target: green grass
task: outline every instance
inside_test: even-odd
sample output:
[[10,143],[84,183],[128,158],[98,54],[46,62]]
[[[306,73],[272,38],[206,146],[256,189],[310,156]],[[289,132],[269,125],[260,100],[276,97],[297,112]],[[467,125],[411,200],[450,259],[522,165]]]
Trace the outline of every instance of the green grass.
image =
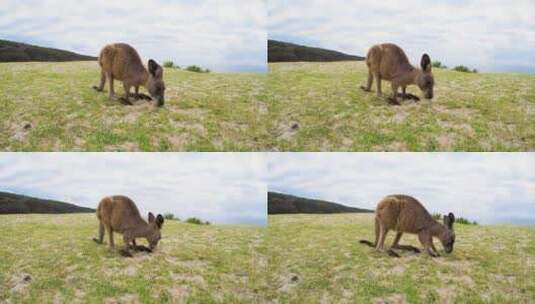
[[[535,298],[535,229],[528,227],[456,225],[456,241],[453,254],[445,255],[437,239],[434,244],[442,255],[438,258],[431,258],[426,255],[411,255],[405,252],[401,258],[392,258],[385,254],[376,253],[373,249],[357,242],[361,239],[374,240],[373,214],[339,214],[335,215],[280,215],[270,216],[266,243],[268,247],[268,275],[271,288],[267,296],[269,300],[277,299],[282,303],[471,303],[532,303]],[[400,243],[421,247],[415,236],[405,234]],[[392,244],[394,233],[387,235],[387,244]]]
[[[100,303],[117,301],[121,303],[247,303],[256,302],[259,296],[256,291],[268,289],[265,279],[264,228],[250,226],[198,225],[169,221],[164,224],[161,241],[153,254],[138,253],[132,258],[125,258],[105,246],[94,243],[91,238],[97,235],[98,223],[94,214],[78,215],[0,215],[0,258],[0,302],[15,303],[77,303]],[[21,283],[19,278],[26,274],[32,278],[29,282]],[[116,245],[122,246],[122,238],[116,233]],[[140,240],[145,246],[147,241]]]
[[[117,101],[109,101],[107,93],[109,89],[107,84],[104,93],[98,93],[91,88],[99,82],[100,72],[97,62],[32,63],[0,63],[0,150],[9,151],[249,151],[265,150],[269,140],[269,134],[262,121],[266,116],[263,110],[266,106],[261,99],[265,86],[266,76],[261,74],[248,74],[196,73],[175,69],[165,69],[164,78],[166,85],[166,106],[160,109],[154,108],[145,102],[134,106],[123,106]],[[125,96],[121,82],[115,81],[115,92],[120,96]]]
[[[269,128],[273,138],[271,149],[286,151],[526,151],[535,149],[535,75],[525,74],[490,74],[484,73],[472,74],[434,68],[435,80],[435,97],[431,103],[423,99],[419,102],[405,101],[402,106],[391,106],[386,104],[385,99],[376,96],[374,83],[373,92],[367,93],[359,88],[366,84],[367,70],[364,62],[301,63],[270,63],[266,97],[269,107]],[[423,96],[416,86],[410,86],[407,91],[418,96]],[[383,81],[383,94],[391,94],[390,83]]]
[[[535,229],[528,227],[456,225],[457,240],[453,253],[436,258],[405,253],[401,258],[393,258],[358,243],[359,239],[373,240],[373,214],[301,215],[270,215],[268,228],[250,226],[198,225],[169,220],[164,224],[161,242],[153,254],[135,253],[134,258],[125,258],[107,247],[93,242],[92,237],[96,236],[98,223],[93,214],[75,215],[0,215],[0,302],[16,303],[53,302],[76,303],[126,302],[163,303],[364,303],[383,301],[401,303],[529,303],[535,296]],[[401,243],[420,246],[415,235],[404,235]],[[116,244],[122,247],[122,238],[116,233]],[[392,243],[393,233],[389,233],[387,244]],[[21,280],[26,274],[32,279],[27,282]],[[438,250],[443,253],[441,245],[435,241]]]

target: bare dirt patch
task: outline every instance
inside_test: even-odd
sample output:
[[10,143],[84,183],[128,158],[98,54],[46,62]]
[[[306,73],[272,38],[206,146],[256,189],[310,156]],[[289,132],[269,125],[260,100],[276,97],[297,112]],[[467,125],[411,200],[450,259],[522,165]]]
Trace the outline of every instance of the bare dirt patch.
[[377,298],[372,301],[373,303],[378,304],[403,304],[407,303],[405,296],[406,295],[400,294],[394,294],[384,298]]
[[205,268],[208,264],[207,262],[198,260],[188,260],[186,261],[179,261],[177,264],[183,267],[191,270]]
[[132,276],[136,275],[138,270],[136,266],[132,265],[130,265],[123,269],[122,274],[124,274],[128,276]]
[[455,290],[453,288],[449,287],[445,287],[443,288],[438,288],[436,291],[439,297],[439,303],[444,304],[454,303],[453,302],[455,294]]
[[171,277],[172,277],[173,281],[189,283],[202,288],[206,286],[206,283],[203,277],[199,275],[190,274],[186,273],[172,273]]
[[296,121],[291,121],[289,122],[281,123],[278,128],[278,133],[277,137],[280,139],[286,140],[288,141],[292,139],[297,133],[301,127],[301,125]]
[[446,133],[445,134],[441,134],[436,137],[436,139],[440,147],[444,149],[448,149],[453,146],[453,145],[455,142],[455,140],[452,134]]
[[399,275],[404,273],[406,270],[406,268],[402,265],[399,265],[395,266],[395,267],[391,269],[391,273]]
[[118,298],[108,298],[104,299],[104,303],[107,304],[134,304],[141,303],[138,296],[134,294],[126,294]]
[[397,142],[393,142],[385,146],[381,145],[377,145],[372,148],[373,151],[398,151],[396,152],[403,151],[407,151],[409,150],[407,144],[406,144],[402,142],[398,142],[396,141]]
[[404,122],[409,115],[409,113],[405,111],[397,111],[392,118],[392,122],[397,123],[395,124],[399,124],[403,122]]
[[175,122],[174,122],[174,126],[177,128],[183,129],[187,131],[192,131],[202,136],[206,136],[207,134],[207,132],[205,128],[202,124],[198,123]]
[[439,121],[438,123],[442,128],[456,131],[460,131],[460,132],[469,136],[475,136],[475,132],[471,125],[466,123],[461,123],[446,121]]
[[464,120],[468,120],[472,118],[476,114],[476,110],[467,108],[449,108],[445,106],[441,105],[435,105],[434,108],[435,111],[457,117]]
[[18,293],[22,292],[29,286],[33,279],[28,273],[20,272],[22,273],[17,273],[12,276],[9,282],[10,290],[10,291],[14,293]]
[[10,133],[12,134],[10,138],[13,140],[20,141],[24,141],[31,130],[35,126],[30,122],[25,121],[21,122],[15,122],[11,123],[10,127],[11,131]]
[[301,279],[300,278],[297,274],[293,273],[288,273],[288,274],[280,276],[278,281],[279,285],[278,291],[280,292],[284,292],[284,293],[288,292],[298,285]]
[[185,109],[178,109],[174,108],[169,110],[171,111],[171,112],[180,114],[191,118],[200,119],[204,117],[208,112],[208,110],[204,109],[195,108]]
[[189,286],[175,284],[177,285],[170,287],[169,286],[166,290],[171,296],[173,300],[179,303],[185,299],[190,295],[191,289]]
[[180,134],[175,134],[167,137],[167,139],[171,144],[174,147],[182,147],[189,143],[191,139],[191,136],[187,133],[182,133]]

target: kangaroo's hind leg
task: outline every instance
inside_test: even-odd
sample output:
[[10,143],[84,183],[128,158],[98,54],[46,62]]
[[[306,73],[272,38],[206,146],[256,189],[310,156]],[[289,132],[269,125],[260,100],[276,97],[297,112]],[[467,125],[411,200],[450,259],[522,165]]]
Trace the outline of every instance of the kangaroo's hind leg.
[[381,79],[381,77],[379,73],[376,73],[375,75],[377,90],[377,96],[380,97],[382,96]]
[[104,224],[101,222],[99,222],[99,237],[98,239],[94,238],[92,239],[99,244],[102,244],[103,242],[103,241],[105,230]]
[[125,82],[123,82],[123,85],[125,93],[125,97],[124,97],[120,99],[123,104],[128,105],[132,105],[132,104],[129,99],[130,89],[131,86]]
[[384,244],[386,236],[388,232],[388,230],[385,226],[383,222],[382,224],[379,220],[379,238],[377,243],[376,244],[376,250],[379,251],[383,251],[384,249]]
[[392,89],[392,97],[387,99],[390,104],[396,105],[400,105],[400,103],[397,98],[398,85],[393,82],[391,83]]
[[130,244],[133,240],[133,239],[125,234],[123,234],[124,248],[118,251],[123,256],[128,257],[132,257],[132,255],[130,252],[130,248],[131,248]]
[[106,74],[103,69],[102,71],[101,69],[101,76],[100,83],[98,87],[97,86],[93,86],[93,87],[96,91],[101,92],[103,91],[106,80]]
[[111,100],[115,99],[114,84],[114,79],[111,73],[109,73],[105,76],[108,78],[109,82],[109,96],[110,100]]
[[367,85],[365,86],[361,86],[361,89],[367,92],[370,92],[373,82],[373,75],[371,71],[369,69],[368,72]]
[[114,249],[115,247],[114,240],[113,231],[111,227],[112,226],[108,226],[106,230],[108,231],[109,236],[109,240],[110,244],[109,245],[111,249]]

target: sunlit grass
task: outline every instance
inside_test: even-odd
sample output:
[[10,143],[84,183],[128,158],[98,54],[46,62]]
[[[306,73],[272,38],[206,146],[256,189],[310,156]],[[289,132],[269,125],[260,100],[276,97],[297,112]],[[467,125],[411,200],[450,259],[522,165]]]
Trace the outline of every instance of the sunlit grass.
[[[166,106],[158,110],[144,102],[134,106],[123,106],[117,101],[110,101],[107,94],[94,91],[91,87],[99,82],[100,73],[97,62],[68,62],[64,63],[0,63],[0,130],[0,149],[14,151],[186,151],[250,151],[263,150],[267,143],[268,133],[262,122],[265,114],[260,110],[266,106],[259,96],[263,93],[266,75],[260,74],[227,74],[217,73],[203,74],[173,69],[165,69],[164,76],[166,84]],[[121,82],[115,81],[115,92],[121,97],[124,93]]]
[[[382,301],[389,303],[530,303],[535,297],[535,229],[529,227],[454,225],[457,237],[453,253],[449,255],[444,253],[439,242],[435,239],[435,245],[442,254],[440,258],[431,258],[424,254],[414,255],[403,253],[401,258],[393,258],[385,254],[377,253],[371,248],[359,243],[360,238],[374,241],[373,214],[339,214],[335,215],[270,215],[266,244],[268,249],[269,281],[272,288],[267,299],[278,299],[283,303],[374,303]],[[401,244],[410,244],[421,248],[416,236],[405,234],[401,240]],[[386,244],[392,244],[394,233],[387,235]]]
[[[535,75],[523,74],[471,74],[439,69],[435,69],[435,98],[430,102],[423,99],[419,102],[405,101],[402,106],[387,105],[385,99],[377,97],[374,92],[366,93],[359,88],[366,84],[367,70],[364,62],[301,63],[270,63],[267,85],[269,112],[269,126],[273,138],[272,149],[288,151],[525,151],[535,149]],[[391,94],[390,83],[383,81],[383,94]],[[408,92],[421,96],[418,87],[408,87]]]
[[[0,215],[0,243],[0,302],[17,303],[72,303],[135,302],[150,303],[253,303],[260,297],[255,291],[266,289],[263,228],[251,226],[199,225],[170,221],[164,223],[160,244],[152,254],[138,253],[132,258],[126,258],[111,250],[105,245],[99,245],[92,241],[98,231],[98,222],[94,214],[79,215]],[[123,246],[121,235],[116,234],[116,245]],[[28,282],[20,278],[26,275],[31,278]],[[140,243],[147,245],[146,241],[139,239]]]

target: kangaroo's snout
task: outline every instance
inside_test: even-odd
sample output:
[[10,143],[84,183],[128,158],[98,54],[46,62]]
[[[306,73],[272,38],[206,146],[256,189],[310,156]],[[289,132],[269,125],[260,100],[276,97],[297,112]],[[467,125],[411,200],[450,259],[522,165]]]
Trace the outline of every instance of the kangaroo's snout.
[[161,97],[156,98],[156,100],[155,101],[157,106],[159,107],[163,107],[164,105],[164,98],[163,96]]

